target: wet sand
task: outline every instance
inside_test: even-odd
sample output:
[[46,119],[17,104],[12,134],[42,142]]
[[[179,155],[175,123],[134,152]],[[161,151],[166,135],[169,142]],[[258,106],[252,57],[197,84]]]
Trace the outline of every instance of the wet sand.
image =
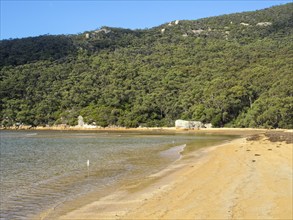
[[[292,219],[292,186],[292,136],[293,132],[280,132],[264,135],[265,131],[246,130],[246,134],[253,135],[248,137],[243,137],[221,145],[202,149],[183,156],[181,160],[174,163],[165,170],[135,183],[127,184],[112,194],[99,200],[69,212],[59,217],[59,219]],[[234,128],[234,133],[240,131]],[[241,128],[240,133],[244,134]],[[277,138],[286,136],[287,138]]]

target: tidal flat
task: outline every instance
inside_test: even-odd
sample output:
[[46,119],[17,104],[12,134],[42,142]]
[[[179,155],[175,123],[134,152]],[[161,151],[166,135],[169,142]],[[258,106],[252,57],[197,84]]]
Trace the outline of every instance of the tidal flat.
[[[135,185],[142,180],[163,170],[171,164],[180,159],[182,155],[200,148],[224,142],[236,137],[228,135],[198,134],[186,132],[136,131],[53,131],[27,130],[21,131],[1,130],[1,219],[14,219],[33,218],[42,212],[44,216],[58,216],[103,197],[111,194],[124,185],[130,184]],[[86,166],[89,159],[89,167]]]

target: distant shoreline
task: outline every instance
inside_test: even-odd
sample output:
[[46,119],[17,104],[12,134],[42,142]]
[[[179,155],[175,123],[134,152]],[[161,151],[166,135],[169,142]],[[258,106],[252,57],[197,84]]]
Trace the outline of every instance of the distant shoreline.
[[227,127],[219,128],[196,128],[188,129],[172,127],[138,127],[134,128],[122,127],[100,127],[92,128],[73,126],[38,126],[34,127],[30,126],[12,126],[8,127],[0,127],[0,130],[63,130],[74,131],[72,130],[81,131],[98,131],[102,130],[123,131],[128,131],[133,130],[137,131],[142,130],[140,131],[149,130],[154,130],[175,131],[260,131],[275,130],[280,131],[291,130],[289,129],[281,129],[283,128],[277,129],[255,128],[225,128]]
[[270,131],[283,132],[293,132],[293,129],[275,129],[253,128],[205,128],[185,129],[173,127],[140,127],[136,128],[116,127],[94,128],[84,128],[75,126],[67,127],[52,126],[50,127],[32,127],[27,126],[20,128],[13,127],[5,128],[0,128],[0,131],[8,130],[17,131],[83,131],[88,132],[90,131],[95,132],[95,131],[99,132],[103,131],[112,132],[133,132],[137,131],[142,132],[164,132],[169,133],[167,132],[178,133],[204,133],[230,135],[238,135],[243,136],[252,135],[256,133],[265,133]]

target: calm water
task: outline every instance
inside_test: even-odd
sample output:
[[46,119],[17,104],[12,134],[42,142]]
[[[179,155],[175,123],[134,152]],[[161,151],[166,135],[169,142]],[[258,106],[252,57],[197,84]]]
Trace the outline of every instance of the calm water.
[[[231,137],[223,136],[177,134],[114,132],[102,132],[34,131],[1,131],[1,153],[0,157],[1,191],[1,200],[0,219],[26,219],[42,211],[53,207],[64,202],[69,201],[92,192],[101,192],[125,179],[135,180],[159,171],[175,160],[179,158],[179,153],[174,150],[176,146],[187,144],[186,150],[190,151],[195,147],[209,145],[216,142],[231,139]],[[88,177],[87,159],[91,162]]]

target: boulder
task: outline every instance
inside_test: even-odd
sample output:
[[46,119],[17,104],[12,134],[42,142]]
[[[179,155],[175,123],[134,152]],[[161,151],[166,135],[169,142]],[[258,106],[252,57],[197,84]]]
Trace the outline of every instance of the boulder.
[[212,124],[210,123],[208,123],[203,125],[205,126],[203,127],[208,128],[212,128]]
[[180,120],[176,120],[175,123],[175,127],[178,129],[191,129],[198,128],[196,129],[203,128],[205,127],[203,123],[199,121],[192,121]]
[[178,128],[189,129],[189,121],[181,120],[176,120],[175,123],[175,127]]
[[189,124],[190,122],[190,127],[193,128],[198,128],[196,129],[201,128],[203,127],[203,123],[199,121],[190,121]]
[[78,116],[78,127],[83,127],[84,125],[84,121],[82,116],[80,116],[82,115]]

